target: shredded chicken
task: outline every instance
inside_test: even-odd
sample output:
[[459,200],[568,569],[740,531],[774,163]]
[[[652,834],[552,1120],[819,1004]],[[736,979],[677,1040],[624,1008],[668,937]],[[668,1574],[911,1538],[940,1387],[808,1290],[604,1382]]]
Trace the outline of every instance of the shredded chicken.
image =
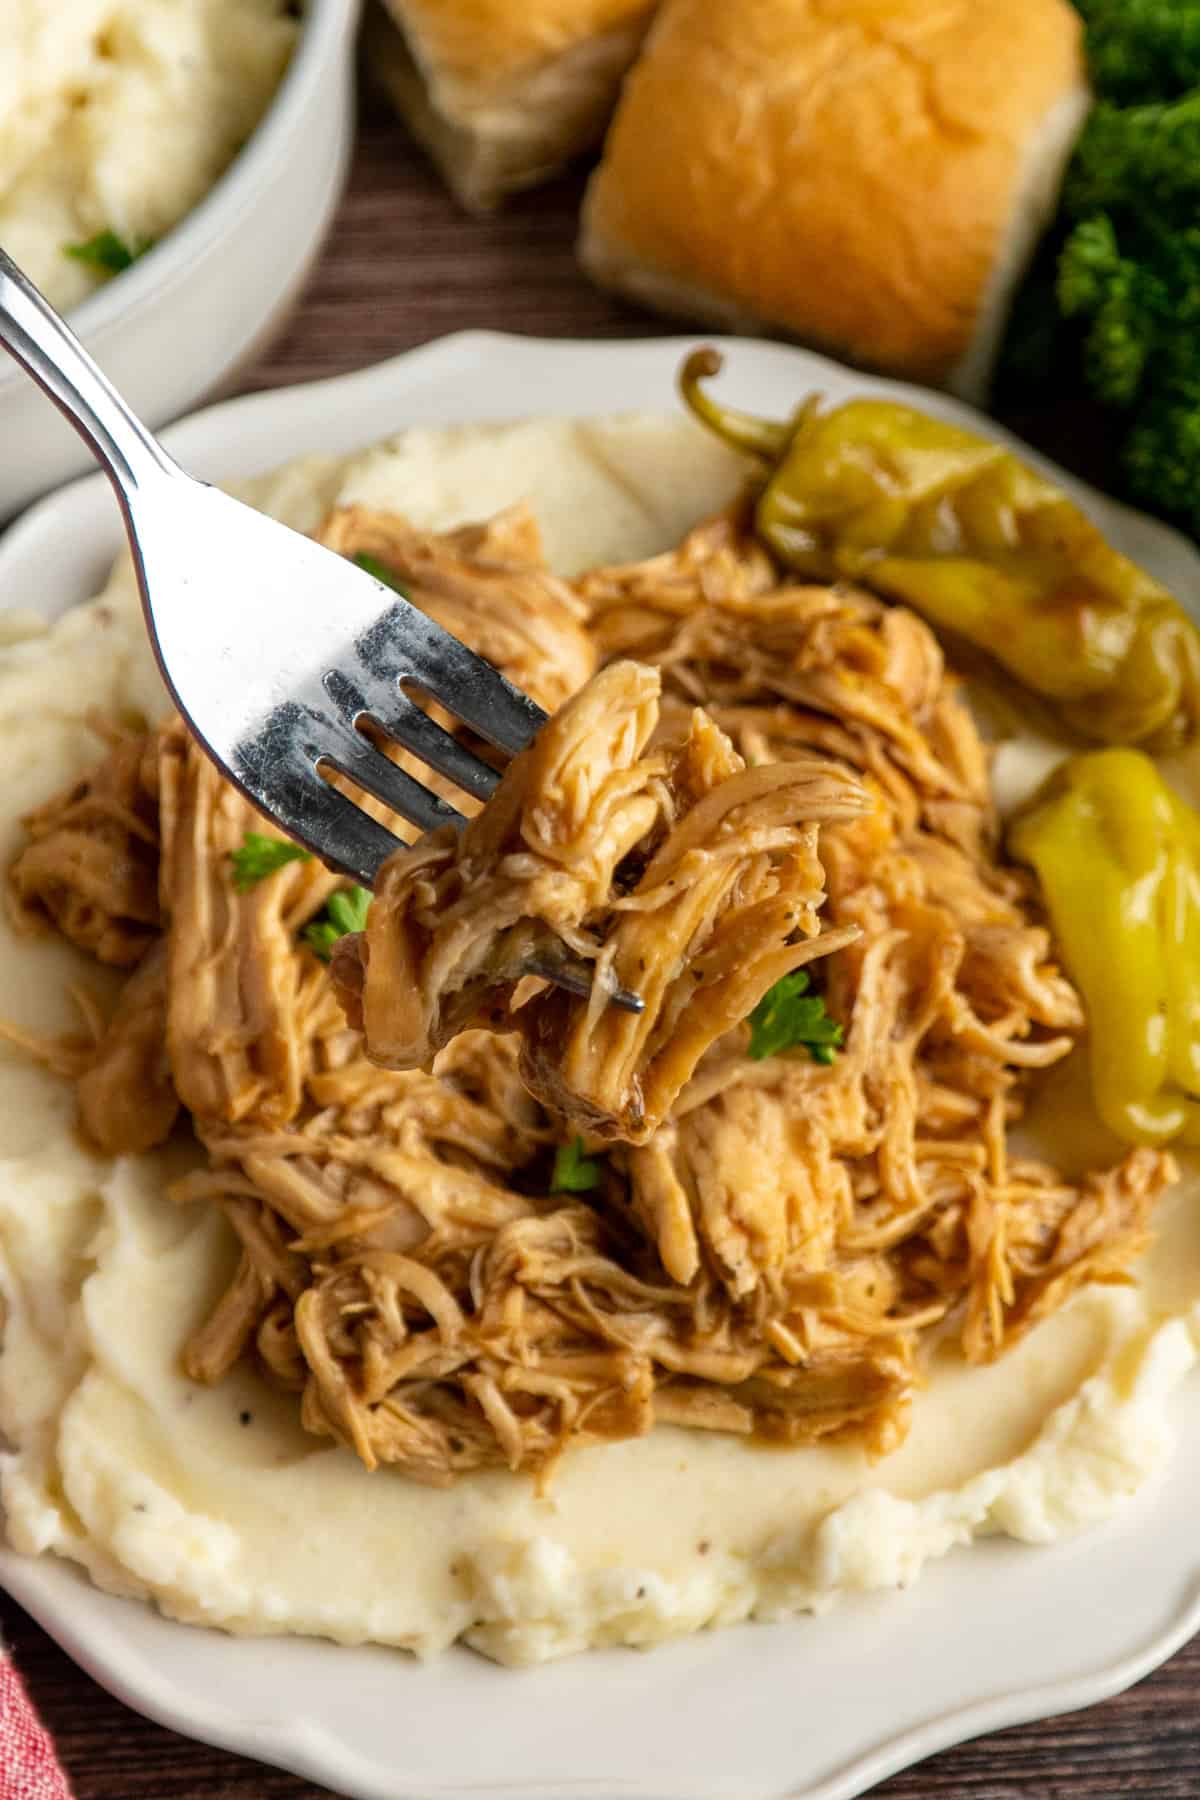
[[818,750],[875,778],[905,831],[920,823],[973,849],[993,825],[985,752],[969,715],[959,701],[935,635],[914,613],[844,584],[831,588],[779,583],[768,556],[733,513],[719,515],[692,531],[677,550],[639,564],[593,571],[580,584],[602,661],[628,655],[662,670],[665,693],[687,704],[702,703],[751,764]]
[[[677,1425],[802,1443],[845,1435],[882,1454],[903,1440],[927,1345],[956,1337],[972,1361],[996,1357],[1085,1282],[1126,1280],[1173,1162],[1145,1149],[1077,1181],[1008,1147],[1036,1071],[1068,1054],[1084,1023],[1078,996],[1059,970],[1028,877],[999,858],[984,752],[931,632],[911,614],[855,591],[784,585],[736,514],[705,524],[669,555],[565,585],[547,572],[527,513],[437,537],[353,508],[326,522],[325,542],[384,563],[411,595],[550,707],[568,703],[460,840],[432,838],[393,864],[360,942],[338,948],[343,985],[367,1012],[367,1043],[345,1020],[329,973],[301,936],[338,884],[314,863],[291,862],[242,895],[231,884],[230,854],[259,823],[174,722],[146,735],[118,732],[92,775],[33,815],[10,881],[20,911],[131,973],[110,1022],[61,1047],[28,1046],[78,1084],[82,1125],[106,1152],[146,1149],[186,1110],[201,1153],[174,1198],[222,1209],[241,1249],[231,1286],[182,1353],[195,1380],[215,1383],[245,1354],[296,1395],[304,1426],[422,1481],[445,1483],[482,1466],[544,1471],[565,1446]],[[799,1048],[754,1059],[745,1017],[767,985],[820,951],[813,970],[845,1043],[824,1066]],[[633,1022],[516,979],[524,956],[547,935],[648,996],[646,1016]],[[555,1158],[586,1116],[591,1155],[577,1193],[553,1192]],[[433,1067],[379,1068],[366,1048],[395,1060]]]
[[[815,851],[819,824],[855,816],[869,804],[859,785],[828,759],[812,757],[748,770],[727,739],[698,709],[686,720],[686,736],[650,745],[658,722],[659,677],[639,664],[618,661],[596,676],[547,724],[530,750],[513,761],[494,798],[461,834],[446,826],[390,860],[378,879],[366,933],[340,945],[334,973],[371,1059],[388,1068],[428,1067],[452,1035],[474,1023],[521,1034],[525,1084],[558,1113],[597,1135],[645,1142],[660,1124],[709,1045],[743,1020],[778,978],[854,937],[853,926],[818,936],[823,874]],[[552,963],[571,952],[594,971],[590,1000],[545,985],[531,998],[520,984],[531,957]],[[640,993],[645,1010],[635,1015],[605,1003],[615,985]]]
[[111,746],[109,753],[86,777],[27,816],[22,823],[29,838],[10,869],[9,891],[17,921],[35,929],[53,925],[68,939],[106,964],[132,968],[161,930],[158,896],[157,764],[144,735],[120,726],[97,726]]
[[296,934],[341,883],[315,861],[292,861],[246,894],[234,890],[230,859],[249,831],[261,829],[261,817],[197,749],[181,721],[175,720],[161,733],[158,744],[162,842],[160,877],[162,911],[167,923],[166,1043],[179,1100],[197,1118],[235,1121],[250,1114],[283,1123],[299,1110],[309,1041],[308,1014],[328,1003],[328,985],[316,960],[296,955]]
[[77,1074],[77,1096],[83,1133],[99,1148],[110,1153],[138,1153],[164,1142],[174,1129],[181,1103],[168,1051],[167,1032],[168,957],[166,940],[161,940],[148,951],[123,988],[109,1022]]

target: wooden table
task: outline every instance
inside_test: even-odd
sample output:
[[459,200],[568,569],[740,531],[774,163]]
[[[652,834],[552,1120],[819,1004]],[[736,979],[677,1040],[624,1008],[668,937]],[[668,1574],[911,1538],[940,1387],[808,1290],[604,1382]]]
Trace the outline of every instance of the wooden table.
[[[377,109],[367,109],[350,187],[332,238],[291,326],[248,377],[246,388],[263,388],[345,372],[459,328],[492,327],[555,336],[635,336],[662,331],[662,324],[595,290],[578,273],[571,253],[580,183],[570,179],[525,199],[495,221],[479,222],[460,215],[398,127]],[[1200,1638],[1137,1689],[1082,1714],[1001,1733],[946,1753],[874,1790],[881,1800],[1008,1800],[1027,1794],[1041,1800],[1196,1800],[1200,1792]],[[0,1633],[12,1648],[82,1800],[315,1800],[323,1789],[184,1739],[131,1714],[81,1673],[10,1600],[0,1594]]]

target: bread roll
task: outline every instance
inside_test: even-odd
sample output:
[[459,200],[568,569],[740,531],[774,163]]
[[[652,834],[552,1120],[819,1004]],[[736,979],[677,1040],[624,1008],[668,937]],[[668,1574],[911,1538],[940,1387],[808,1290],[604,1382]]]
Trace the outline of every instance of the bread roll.
[[600,138],[612,112],[623,76],[638,52],[656,0],[385,0],[369,17],[365,42],[368,62],[420,141],[428,148],[458,199],[471,211],[489,211],[508,191],[538,183]]
[[596,279],[665,311],[732,329],[784,331],[858,363],[982,396],[1015,286],[1055,205],[1062,172],[1088,106],[1079,18],[1067,0],[666,0],[641,58],[628,79],[585,205],[580,256]]

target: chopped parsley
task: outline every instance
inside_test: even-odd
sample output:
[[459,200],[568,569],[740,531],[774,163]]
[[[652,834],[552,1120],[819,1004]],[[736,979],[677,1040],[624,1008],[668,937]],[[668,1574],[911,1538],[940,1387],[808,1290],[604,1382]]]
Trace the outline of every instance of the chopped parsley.
[[584,1153],[583,1139],[577,1136],[571,1143],[557,1147],[550,1186],[552,1192],[587,1192],[596,1188],[600,1180],[600,1166],[598,1160],[587,1157]]
[[829,1016],[822,995],[810,992],[810,980],[806,971],[801,969],[783,977],[771,987],[749,1016],[751,1031],[749,1054],[755,1061],[779,1054],[794,1047],[803,1046],[815,1062],[829,1065],[843,1041],[843,1027]]
[[403,597],[407,598],[407,591],[401,584],[396,575],[385,563],[367,553],[363,552],[354,554],[353,560],[356,566]]
[[106,275],[116,275],[127,269],[152,247],[152,239],[133,246],[111,229],[105,229],[86,241],[64,246],[65,254]]
[[240,893],[248,893],[261,881],[292,861],[311,861],[311,854],[296,844],[255,832],[245,832],[242,847],[231,853],[234,887]]
[[372,897],[370,891],[360,886],[355,886],[332,895],[322,913],[302,930],[301,939],[322,961],[329,961],[333,947],[342,936],[364,930]]

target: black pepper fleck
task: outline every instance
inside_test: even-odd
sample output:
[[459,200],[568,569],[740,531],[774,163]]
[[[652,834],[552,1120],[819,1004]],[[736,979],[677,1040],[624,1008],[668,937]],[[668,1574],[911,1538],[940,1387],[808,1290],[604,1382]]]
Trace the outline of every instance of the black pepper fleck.
[[252,1416],[251,1412],[247,1410],[242,1410],[239,1415],[239,1422],[244,1427],[249,1426],[252,1421]]

